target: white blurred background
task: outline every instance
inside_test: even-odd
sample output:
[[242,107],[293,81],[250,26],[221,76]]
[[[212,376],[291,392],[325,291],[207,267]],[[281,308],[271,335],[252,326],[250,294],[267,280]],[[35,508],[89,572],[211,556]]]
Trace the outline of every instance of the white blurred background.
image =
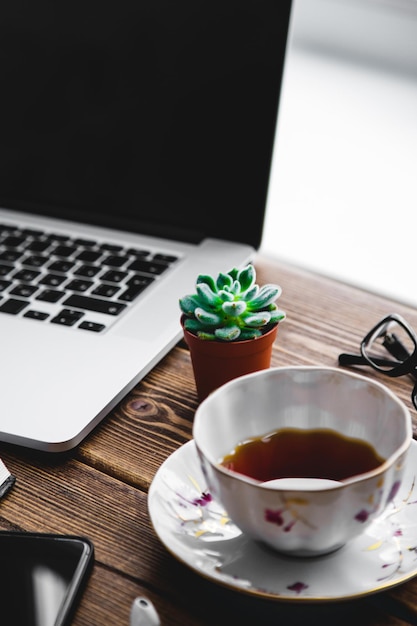
[[417,0],[294,0],[294,4],[279,117],[264,236],[261,252],[348,282],[417,306]]

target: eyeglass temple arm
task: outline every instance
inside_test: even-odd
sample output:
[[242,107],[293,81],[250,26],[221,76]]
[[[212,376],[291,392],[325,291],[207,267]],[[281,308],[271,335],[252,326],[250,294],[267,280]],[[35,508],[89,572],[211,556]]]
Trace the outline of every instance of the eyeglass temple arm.
[[[364,357],[360,355],[349,354],[347,353],[343,353],[338,356],[339,365],[345,366],[356,365],[369,365],[368,361]],[[401,363],[388,359],[378,358],[374,358],[373,361],[376,365],[383,366],[392,367]]]

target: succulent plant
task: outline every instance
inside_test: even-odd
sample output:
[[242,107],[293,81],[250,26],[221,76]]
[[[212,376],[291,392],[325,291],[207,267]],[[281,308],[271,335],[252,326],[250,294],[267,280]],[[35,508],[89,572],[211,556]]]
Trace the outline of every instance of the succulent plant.
[[204,340],[232,341],[252,339],[260,336],[266,332],[274,325],[285,318],[285,313],[278,308],[274,301],[281,295],[281,289],[278,285],[268,284],[260,287],[255,283],[256,277],[255,268],[250,264],[240,270],[235,268],[226,273],[219,273],[216,280],[208,275],[199,275],[196,282],[196,294],[187,295],[180,299],[179,304],[184,317],[184,328]]

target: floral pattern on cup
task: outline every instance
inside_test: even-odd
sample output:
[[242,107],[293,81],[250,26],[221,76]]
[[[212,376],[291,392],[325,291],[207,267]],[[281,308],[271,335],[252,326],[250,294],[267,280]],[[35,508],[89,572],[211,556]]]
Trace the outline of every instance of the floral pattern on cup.
[[[354,517],[355,520],[361,523],[364,523],[368,521],[370,515],[372,515],[378,508],[380,504],[382,497],[382,490],[379,490],[377,498],[375,498],[372,507],[369,509],[364,508],[358,511]],[[386,501],[388,504],[392,502],[396,496],[401,486],[401,480],[396,480],[392,485]]]
[[301,498],[292,498],[281,507],[277,509],[265,509],[265,514],[264,516],[266,521],[282,528],[283,532],[290,532],[294,527],[297,522],[301,523],[311,528],[312,526],[308,519],[302,516],[300,511],[300,507],[306,506],[309,504],[308,500]]

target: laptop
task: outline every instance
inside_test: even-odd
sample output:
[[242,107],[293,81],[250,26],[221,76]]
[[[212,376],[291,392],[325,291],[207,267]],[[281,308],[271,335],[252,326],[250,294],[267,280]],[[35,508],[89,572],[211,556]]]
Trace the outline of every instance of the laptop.
[[61,452],[76,447],[181,338],[179,297],[193,291],[197,275],[239,267],[251,260],[261,241],[291,8],[291,1],[247,0],[213,2],[154,0],[109,0],[56,3],[43,1],[1,4],[0,12],[0,336],[2,355],[0,366],[0,441],[49,452]]

